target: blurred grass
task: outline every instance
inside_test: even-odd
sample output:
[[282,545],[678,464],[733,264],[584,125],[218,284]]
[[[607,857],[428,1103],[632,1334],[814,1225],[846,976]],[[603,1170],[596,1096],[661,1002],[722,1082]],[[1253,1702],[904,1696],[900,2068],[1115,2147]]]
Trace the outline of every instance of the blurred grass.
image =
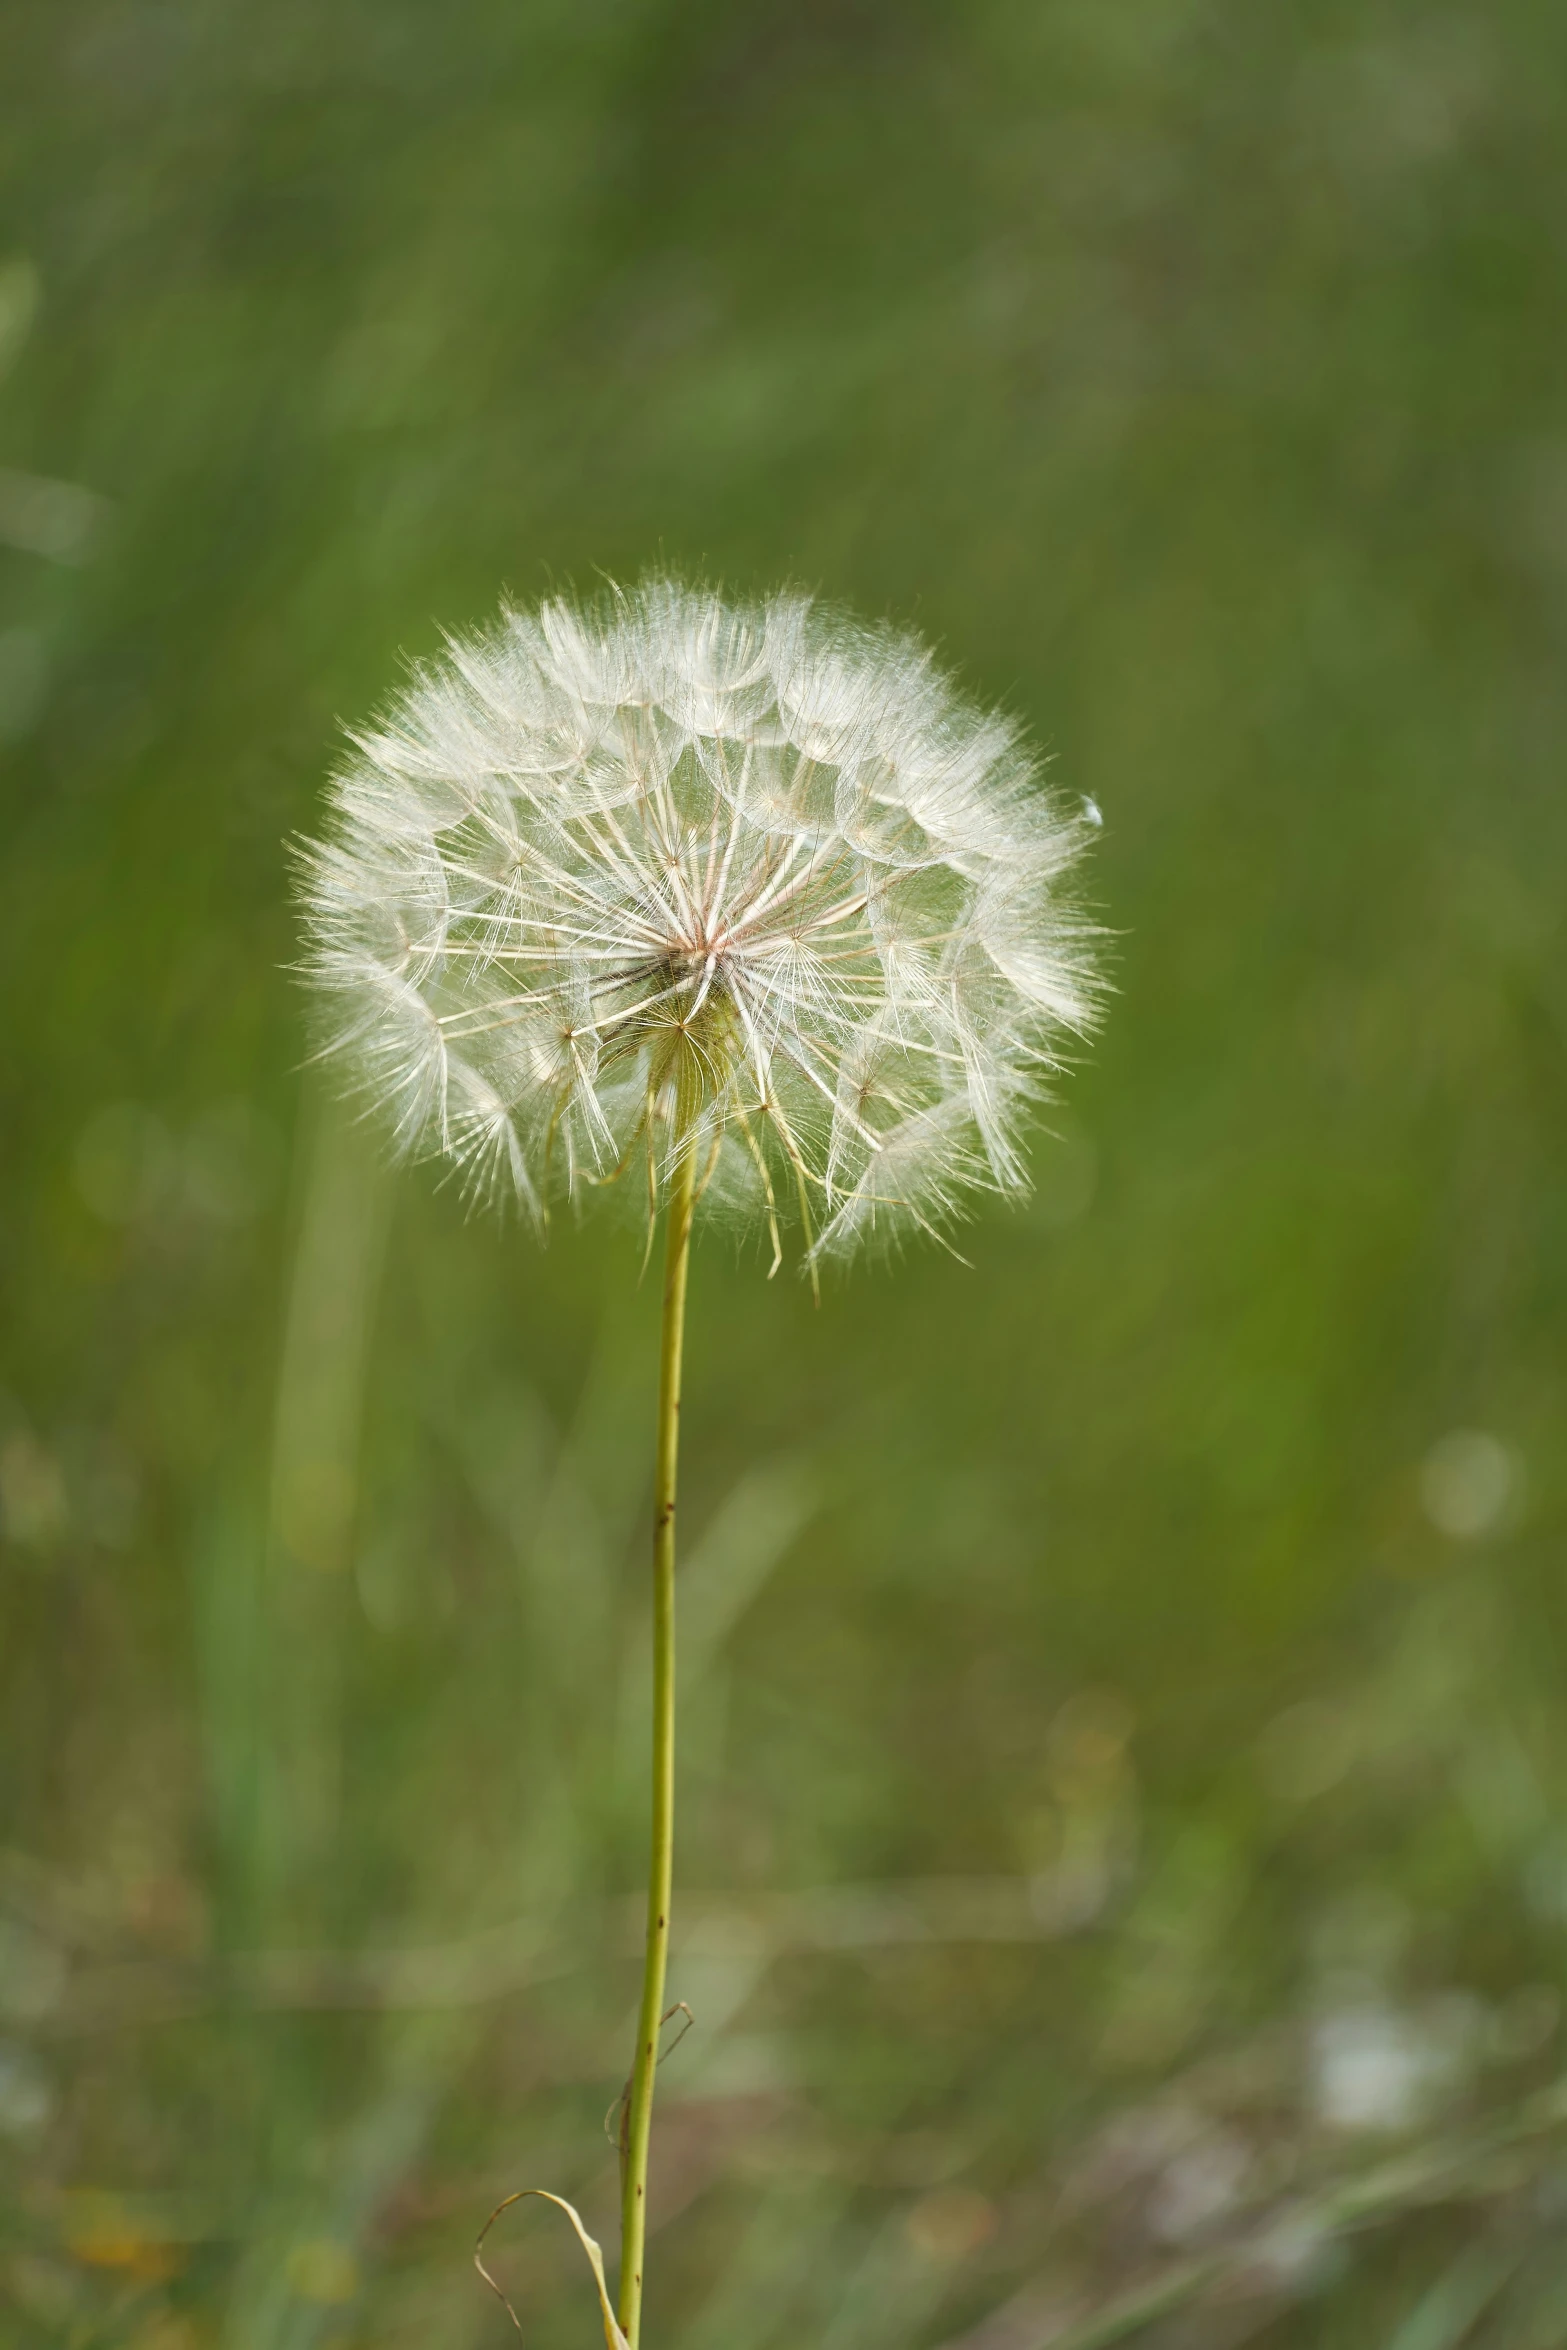
[[[823,1300],[709,1246],[696,1266],[688,1412],[691,1639],[680,1865],[690,1929],[672,1984],[699,2019],[666,2075],[652,2327],[701,2349],[958,2341],[989,2350],[1122,2337],[1549,2350],[1562,2328],[1560,2135],[1549,2116],[1501,2153],[1486,2139],[1552,2077],[1567,1902],[1561,1576],[1567,993],[1561,954],[1567,449],[1559,333],[1565,25],[1537,7],[1081,5],[448,8],[83,2],[10,20],[0,296],[0,642],[5,1310],[0,2114],[8,2339],[157,2350],[499,2342],[506,2322],[465,2267],[483,2213],[514,2184],[559,2185],[610,2240],[614,2166],[598,2125],[625,2063],[642,1840],[638,1667],[654,1307],[617,1226],[531,1243],[469,1223],[429,1178],[385,1179],[303,1083],[283,837],[308,824],[336,737],[438,633],[562,580],[669,559],[747,586],[790,576],[925,629],[981,692],[1008,700],[1107,819],[1096,887],[1121,940],[1115,1017],[1042,1142],[1035,1207]],[[591,2340],[587,2278],[543,2219],[517,2227],[513,2297],[541,2343]],[[1354,2227],[1342,2199],[1403,2147],[1413,2164]]]

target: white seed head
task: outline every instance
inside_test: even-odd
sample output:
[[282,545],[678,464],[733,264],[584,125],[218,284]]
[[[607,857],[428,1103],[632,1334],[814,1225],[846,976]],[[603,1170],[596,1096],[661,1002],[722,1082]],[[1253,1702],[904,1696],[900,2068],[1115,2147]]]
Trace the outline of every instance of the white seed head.
[[1070,1040],[1093,1022],[1092,931],[1062,889],[1093,822],[1052,802],[1011,722],[965,703],[912,638],[850,622],[793,593],[742,604],[659,578],[584,610],[556,600],[464,639],[424,667],[333,780],[327,835],[301,851],[310,979],[320,994],[323,1054],[341,1061],[406,1153],[448,1157],[476,1196],[513,1196],[541,1223],[550,1203],[633,1171],[651,1213],[689,1153],[704,1203],[759,1216],[777,1241],[779,1212],[798,1207],[811,1262],[947,1222],[974,1186],[1014,1192],[1026,1184],[1018,1128]]

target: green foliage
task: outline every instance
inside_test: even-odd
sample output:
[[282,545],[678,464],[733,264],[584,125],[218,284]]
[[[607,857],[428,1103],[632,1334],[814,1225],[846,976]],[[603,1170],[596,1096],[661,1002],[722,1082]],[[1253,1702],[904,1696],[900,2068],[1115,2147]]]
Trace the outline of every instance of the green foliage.
[[[1483,13],[1208,0],[845,7],[202,5],[21,10],[8,40],[0,329],[0,983],[5,990],[0,2115],[7,2340],[162,2350],[497,2344],[510,2330],[467,2264],[482,2219],[508,2190],[548,2180],[612,2248],[615,2161],[600,2129],[629,2048],[643,1845],[646,1536],[657,1304],[632,1218],[531,1240],[470,1220],[433,1179],[385,1180],[306,1080],[282,840],[311,824],[337,738],[417,655],[514,594],[666,559],[756,589],[787,575],[930,634],[981,696],[1008,700],[1107,819],[1095,886],[1120,947],[1107,1037],[1039,1141],[1036,1202],[939,1254],[809,1289],[699,1250],[687,1358],[681,1909],[670,1987],[697,2015],[660,2086],[652,2340],[707,2350],[1134,2339],[1548,2349],[1564,2320],[1556,2028],[1567,1890],[1560,1577],[1567,1249],[1561,912],[1567,464],[1560,423],[1564,19],[1514,0]],[[542,2346],[593,2341],[592,2286],[566,2228],[514,2216],[496,2271]]]

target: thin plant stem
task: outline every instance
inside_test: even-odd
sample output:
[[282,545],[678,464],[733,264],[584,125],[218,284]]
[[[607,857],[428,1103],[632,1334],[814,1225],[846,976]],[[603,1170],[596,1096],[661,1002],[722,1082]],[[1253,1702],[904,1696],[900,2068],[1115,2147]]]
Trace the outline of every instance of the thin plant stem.
[[645,1961],[637,2040],[631,2077],[622,2196],[622,2252],[618,2299],[618,2319],[631,2350],[639,2350],[650,2135],[670,1928],[673,1846],[675,1699],[675,1528],[682,1356],[689,1247],[695,1198],[696,1152],[688,1140],[672,1187],[666,1234],[653,1535],[652,1820]]

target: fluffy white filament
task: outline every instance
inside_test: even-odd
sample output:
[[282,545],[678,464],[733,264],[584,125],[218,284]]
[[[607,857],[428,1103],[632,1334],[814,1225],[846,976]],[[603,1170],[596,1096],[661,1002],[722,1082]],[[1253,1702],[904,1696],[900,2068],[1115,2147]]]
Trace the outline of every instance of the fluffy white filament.
[[406,1152],[449,1157],[477,1195],[512,1194],[541,1222],[551,1201],[631,1172],[652,1213],[684,1153],[694,1153],[704,1206],[726,1203],[767,1220],[777,1264],[779,1211],[799,1207],[811,1261],[947,1221],[973,1185],[1014,1192],[1026,1184],[1018,1127],[1068,1035],[1084,1033],[1092,1016],[1091,933],[1061,889],[1093,826],[1049,800],[1012,724],[963,702],[911,638],[856,626],[791,593],[744,605],[661,579],[582,611],[558,600],[464,640],[424,668],[333,781],[328,836],[303,851],[310,975],[324,1002],[323,1050],[345,1061]]

